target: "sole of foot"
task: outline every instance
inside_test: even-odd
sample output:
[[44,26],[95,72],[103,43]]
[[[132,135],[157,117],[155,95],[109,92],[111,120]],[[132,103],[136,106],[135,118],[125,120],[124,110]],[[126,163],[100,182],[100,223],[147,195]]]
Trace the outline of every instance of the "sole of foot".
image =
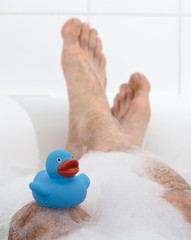
[[106,79],[106,74],[105,70],[106,64],[106,59],[102,52],[102,43],[98,36],[97,29],[90,29],[89,23],[82,23],[78,18],[72,18],[65,23],[62,29],[62,36],[64,41],[64,45],[62,53],[62,66],[67,85],[70,106],[69,121],[69,128],[67,144],[66,148],[74,154],[78,158],[82,155],[83,139],[86,139],[86,132],[87,120],[93,115],[97,114],[98,112],[109,111],[109,106],[105,95]]

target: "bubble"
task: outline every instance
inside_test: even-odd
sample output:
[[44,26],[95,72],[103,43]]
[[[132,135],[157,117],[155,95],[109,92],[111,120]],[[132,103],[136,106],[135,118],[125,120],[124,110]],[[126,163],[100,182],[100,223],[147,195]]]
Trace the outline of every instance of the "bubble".
[[[79,162],[80,172],[88,175],[91,181],[86,200],[81,205],[90,217],[91,221],[80,225],[80,227],[73,222],[67,212],[62,217],[57,213],[52,210],[51,214],[47,211],[35,216],[37,222],[44,218],[47,214],[58,219],[54,224],[54,234],[56,235],[60,228],[60,224],[64,226],[69,225],[70,234],[59,239],[86,240],[102,239],[135,240],[145,239],[166,240],[191,239],[191,226],[186,220],[181,211],[166,201],[162,196],[165,190],[162,186],[150,180],[146,171],[148,163],[152,165],[152,161],[156,160],[153,156],[143,152],[137,153],[131,153],[111,152],[107,153],[99,152],[89,152],[82,157]],[[32,200],[31,193],[27,185],[33,178],[33,175],[17,176],[9,172],[7,179],[7,183],[3,188],[3,196],[0,198],[1,210],[0,216],[1,220],[1,228],[0,239],[4,239],[8,231],[8,220],[15,211]],[[7,178],[2,178],[5,184]],[[45,238],[50,239],[50,235]]]

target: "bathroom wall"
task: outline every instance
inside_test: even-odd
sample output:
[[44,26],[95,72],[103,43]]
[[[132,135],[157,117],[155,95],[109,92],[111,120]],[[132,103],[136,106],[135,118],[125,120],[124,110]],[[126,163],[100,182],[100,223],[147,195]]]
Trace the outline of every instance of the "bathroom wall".
[[88,21],[92,27],[96,27],[103,42],[104,52],[108,60],[107,71],[109,80],[107,92],[111,100],[118,90],[120,84],[128,80],[130,74],[136,71],[142,72],[148,77],[151,82],[152,88],[152,94],[184,95],[191,94],[191,49],[190,45],[191,41],[191,0],[185,0],[80,0],[0,0],[0,94],[49,94],[59,96],[66,96],[66,87],[63,78],[60,61],[62,42],[60,31],[62,25],[69,17],[78,17],[83,21]]
[[[130,74],[136,71],[142,72],[149,78],[152,87],[151,98],[152,117],[145,138],[143,147],[159,156],[177,170],[181,169],[184,176],[188,175],[187,179],[191,181],[189,169],[190,169],[191,141],[191,50],[191,0],[51,0],[0,0],[0,95],[11,95],[11,100],[20,107],[31,122],[34,131],[33,135],[27,127],[17,127],[25,121],[14,108],[9,108],[1,101],[0,111],[1,115],[0,119],[1,135],[6,137],[1,139],[2,144],[0,154],[4,154],[5,150],[11,146],[10,135],[14,145],[14,139],[26,139],[25,156],[19,160],[27,159],[29,146],[34,139],[34,145],[38,147],[34,153],[38,154],[43,164],[48,153],[57,148],[63,148],[66,140],[68,121],[68,103],[62,99],[67,97],[66,87],[62,72],[60,60],[62,47],[61,28],[64,22],[71,17],[78,17],[83,21],[87,21],[99,31],[99,35],[103,41],[103,50],[107,58],[108,85],[107,92],[111,105],[121,83],[128,81]],[[13,115],[19,115],[16,119],[5,114],[5,109]],[[2,123],[6,124],[10,123],[9,136],[7,130]],[[7,115],[10,121],[6,121]],[[31,158],[37,158],[33,154]],[[20,161],[17,166],[21,166]]]

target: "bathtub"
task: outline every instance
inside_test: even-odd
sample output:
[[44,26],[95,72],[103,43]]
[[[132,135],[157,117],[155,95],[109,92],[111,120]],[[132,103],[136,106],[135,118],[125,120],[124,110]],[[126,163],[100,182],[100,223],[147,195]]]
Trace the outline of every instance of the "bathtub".
[[[30,181],[37,170],[44,168],[45,161],[48,154],[55,149],[64,148],[66,142],[68,122],[68,104],[67,99],[61,97],[38,95],[24,96],[26,95],[13,95],[1,98],[0,127],[1,136],[0,143],[1,184],[4,183],[4,177],[10,175],[20,177],[27,175],[25,179],[26,183]],[[191,153],[191,149],[190,145],[191,139],[191,96],[181,96],[151,95],[151,101],[152,115],[150,123],[145,136],[143,147],[148,150],[157,155],[177,171],[191,184],[191,163],[190,159]],[[7,235],[8,225],[11,215],[27,202],[32,200],[32,196],[28,194],[24,201],[19,201],[9,207],[8,202],[1,203],[1,214],[4,222],[1,227],[1,239]],[[3,189],[3,195],[7,194],[14,190],[9,187]]]

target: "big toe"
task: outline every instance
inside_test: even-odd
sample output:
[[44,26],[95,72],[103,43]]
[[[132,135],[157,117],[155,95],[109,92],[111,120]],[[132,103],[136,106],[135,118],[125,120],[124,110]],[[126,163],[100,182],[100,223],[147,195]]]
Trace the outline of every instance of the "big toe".
[[129,84],[133,90],[135,95],[140,93],[144,93],[148,94],[150,90],[150,84],[148,80],[143,74],[139,73],[135,73],[131,75],[129,82]]
[[65,45],[72,44],[76,42],[77,41],[78,41],[79,36],[80,36],[82,24],[80,20],[77,18],[72,18],[70,19],[66,22],[62,28],[62,36],[64,40]]

